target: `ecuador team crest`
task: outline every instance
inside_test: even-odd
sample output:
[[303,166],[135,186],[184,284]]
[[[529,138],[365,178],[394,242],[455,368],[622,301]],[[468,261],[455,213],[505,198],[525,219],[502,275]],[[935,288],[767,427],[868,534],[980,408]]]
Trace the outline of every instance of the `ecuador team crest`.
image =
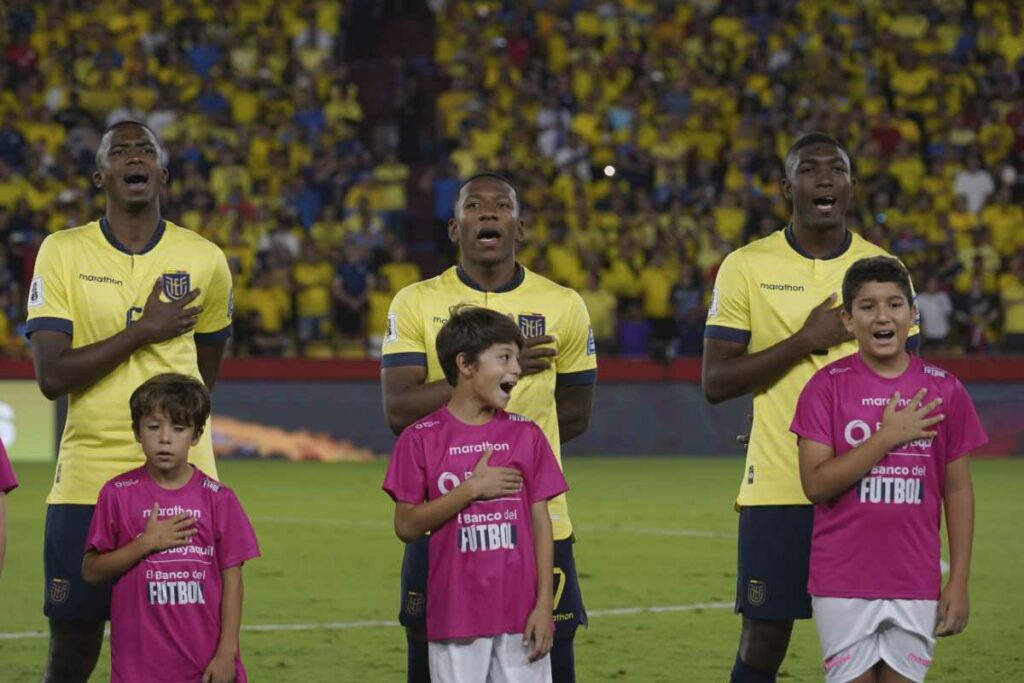
[[49,589],[49,599],[52,604],[62,604],[67,601],[70,591],[70,581],[58,578],[52,578]]
[[163,293],[172,301],[179,300],[188,294],[190,290],[190,275],[188,271],[170,271],[163,273],[162,278]]
[[540,314],[519,314],[518,321],[520,329],[524,337],[528,339],[532,337],[544,336],[546,332],[546,323],[544,315]]

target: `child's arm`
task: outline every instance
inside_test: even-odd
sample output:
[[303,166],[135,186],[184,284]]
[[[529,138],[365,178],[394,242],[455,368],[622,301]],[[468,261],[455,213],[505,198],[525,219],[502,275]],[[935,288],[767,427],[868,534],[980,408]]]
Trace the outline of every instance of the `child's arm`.
[[963,456],[947,464],[944,500],[950,555],[950,573],[939,603],[936,636],[954,635],[963,631],[967,624],[969,613],[968,582],[972,549],[974,518],[974,498],[968,456]]
[[86,552],[82,564],[82,575],[84,580],[91,583],[98,583],[118,578],[147,556],[155,552],[186,545],[191,541],[196,520],[184,513],[162,520],[158,519],[159,505],[154,502],[145,530],[128,544],[110,552],[100,553],[91,550]]
[[901,396],[897,391],[885,407],[881,428],[866,441],[839,458],[834,457],[834,450],[831,446],[804,438],[799,439],[799,460],[801,480],[805,495],[815,504],[830,500],[852,486],[896,446],[914,440],[934,437],[936,432],[927,430],[945,418],[943,414],[926,417],[941,404],[942,399],[938,398],[925,405],[920,405],[927,390],[921,389],[904,410],[896,410]]
[[241,566],[235,566],[222,570],[221,631],[217,651],[205,670],[202,679],[202,683],[231,683],[235,677],[235,661],[239,648],[239,637],[241,621],[243,589]]
[[475,467],[471,477],[460,484],[441,497],[425,503],[415,504],[400,501],[396,502],[394,526],[397,536],[406,543],[414,541],[430,531],[438,527],[476,500],[495,498],[514,495],[522,488],[522,475],[516,468],[492,467],[488,465],[492,449],[488,449],[480,459]]
[[528,617],[523,635],[523,645],[528,648],[532,639],[534,644],[529,656],[531,662],[537,661],[547,655],[553,644],[554,631],[552,614],[553,610],[553,556],[554,552],[552,527],[546,499],[531,504],[531,519],[537,568],[537,596],[535,606]]

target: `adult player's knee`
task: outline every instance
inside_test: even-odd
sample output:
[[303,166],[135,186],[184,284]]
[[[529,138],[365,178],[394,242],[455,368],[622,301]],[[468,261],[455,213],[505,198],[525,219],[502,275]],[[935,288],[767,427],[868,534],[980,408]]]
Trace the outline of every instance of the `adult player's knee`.
[[767,671],[776,671],[784,660],[788,647],[793,625],[793,621],[777,620],[759,620],[744,618],[739,651],[739,655],[744,663],[754,668]]
[[555,637],[550,655],[552,678],[552,683],[575,683],[575,674],[573,636],[560,638]]
[[102,647],[105,622],[50,619],[50,640],[46,670],[44,674],[43,683],[86,683],[95,667]]

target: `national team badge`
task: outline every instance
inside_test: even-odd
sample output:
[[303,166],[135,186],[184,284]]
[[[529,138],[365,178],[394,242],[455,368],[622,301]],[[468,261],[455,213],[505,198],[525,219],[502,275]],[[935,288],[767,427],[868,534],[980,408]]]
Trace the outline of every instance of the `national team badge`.
[[546,334],[546,326],[545,317],[541,314],[519,314],[518,319],[520,330],[527,339],[534,337],[543,336]]
[[49,591],[49,599],[51,604],[57,605],[65,603],[70,593],[70,582],[63,579],[55,578],[51,580]]
[[425,603],[425,597],[423,593],[409,592],[406,599],[406,613],[410,616],[420,616],[424,613]]
[[181,299],[189,293],[190,289],[190,274],[186,271],[172,271],[170,272],[165,272],[162,276],[163,291],[167,298],[173,301]]
[[748,601],[750,605],[755,606],[763,605],[766,597],[766,584],[761,581],[751,579],[748,584]]

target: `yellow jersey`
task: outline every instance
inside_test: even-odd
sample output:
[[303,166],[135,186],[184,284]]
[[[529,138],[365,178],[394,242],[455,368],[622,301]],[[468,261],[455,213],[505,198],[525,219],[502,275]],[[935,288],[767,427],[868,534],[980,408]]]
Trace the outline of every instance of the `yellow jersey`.
[[[860,259],[889,254],[857,235],[848,231],[844,243],[833,256],[823,259],[814,258],[797,244],[788,227],[730,253],[723,262],[717,274],[704,337],[746,344],[748,353],[755,353],[773,346],[792,336],[802,328],[811,310],[834,292],[841,300],[843,279],[848,267]],[[857,351],[857,342],[849,341],[828,350],[826,354],[812,354],[800,361],[768,388],[753,393],[754,416],[744,471],[737,500],[739,506],[811,504],[803,492],[799,475],[797,439],[789,430],[799,395],[813,374],[822,367]],[[910,336],[918,335],[916,320]]]
[[[194,330],[165,341],[140,348],[108,375],[84,388],[69,393],[67,418],[60,446],[54,482],[47,501],[52,504],[95,504],[101,486],[113,477],[140,466],[145,459],[132,431],[129,404],[130,394],[145,381],[158,373],[175,372],[201,379],[195,344],[219,342],[231,336],[232,286],[228,264],[220,248],[194,232],[162,220],[149,244],[140,253],[132,253],[118,242],[104,219],[49,235],[41,245],[29,291],[27,335],[40,330],[60,331],[72,337],[72,348],[80,348],[110,338],[140,318],[155,281],[161,279],[164,300],[181,298],[194,288],[203,290],[193,304],[204,306]],[[189,460],[211,477],[216,477],[209,423],[197,445],[191,449]]]
[[[454,266],[436,277],[408,286],[397,293],[390,307],[385,337],[383,341],[381,367],[420,366],[427,368],[427,383],[444,379],[436,349],[436,337],[443,324],[448,320],[451,308],[460,304],[471,304],[499,311],[515,318],[526,337],[552,335],[557,352],[551,369],[520,379],[506,410],[526,416],[538,424],[545,434],[561,467],[559,428],[554,397],[556,386],[593,384],[596,380],[597,358],[587,310],[579,294],[520,266],[514,280],[496,292],[486,292],[470,279],[460,266]],[[557,541],[568,538],[573,534],[565,494],[548,501],[554,537]]]

